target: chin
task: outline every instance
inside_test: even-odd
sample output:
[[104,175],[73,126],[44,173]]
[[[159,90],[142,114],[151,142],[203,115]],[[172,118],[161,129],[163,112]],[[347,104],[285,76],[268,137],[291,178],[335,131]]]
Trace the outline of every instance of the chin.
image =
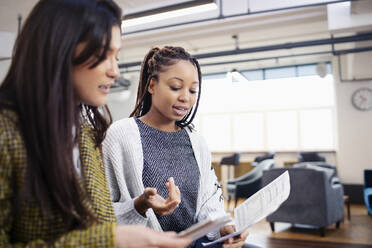
[[180,121],[186,116],[180,116],[176,118],[175,117],[175,121]]
[[101,107],[107,104],[107,101],[99,101],[95,100],[97,101],[87,101],[82,103],[95,107]]

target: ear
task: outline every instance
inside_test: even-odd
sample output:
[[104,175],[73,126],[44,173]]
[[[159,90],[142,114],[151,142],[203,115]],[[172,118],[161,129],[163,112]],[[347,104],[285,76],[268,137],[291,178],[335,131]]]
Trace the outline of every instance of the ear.
[[156,84],[156,80],[153,78],[151,78],[149,83],[147,91],[151,94],[155,93],[154,92],[154,88]]

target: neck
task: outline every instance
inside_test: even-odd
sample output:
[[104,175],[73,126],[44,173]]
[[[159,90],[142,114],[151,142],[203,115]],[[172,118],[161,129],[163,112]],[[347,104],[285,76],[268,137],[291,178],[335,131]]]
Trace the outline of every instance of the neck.
[[149,126],[162,131],[171,132],[179,131],[180,129],[181,128],[177,126],[174,120],[170,120],[155,114],[151,111],[145,114],[145,115],[139,118],[140,120]]

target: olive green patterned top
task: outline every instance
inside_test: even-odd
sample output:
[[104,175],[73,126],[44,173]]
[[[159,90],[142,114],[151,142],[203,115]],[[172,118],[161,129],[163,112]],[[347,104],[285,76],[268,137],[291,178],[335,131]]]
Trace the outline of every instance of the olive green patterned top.
[[[11,212],[15,207],[13,203],[19,193],[24,180],[27,164],[27,157],[25,148],[18,124],[18,115],[13,111],[5,109],[0,109],[0,247],[91,247],[115,247],[115,235],[114,231],[116,226],[115,217],[106,180],[100,149],[95,147],[93,132],[90,126],[86,124],[82,125],[79,144],[81,164],[84,180],[85,190],[89,199],[85,200],[87,205],[96,216],[97,222],[93,224],[88,228],[83,230],[76,230],[68,232],[62,218],[57,212],[53,212],[51,219],[46,220],[35,203],[28,202],[24,202],[19,206],[20,212],[17,216],[13,216]],[[52,244],[50,243],[51,237],[59,237]]]

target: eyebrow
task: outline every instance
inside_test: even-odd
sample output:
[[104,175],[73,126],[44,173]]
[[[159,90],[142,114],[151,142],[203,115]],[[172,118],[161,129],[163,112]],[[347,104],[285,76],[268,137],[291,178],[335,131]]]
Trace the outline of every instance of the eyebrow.
[[[173,79],[180,80],[178,81],[184,82],[184,80],[178,77],[172,77],[167,80],[168,81],[169,81]],[[199,82],[198,81],[194,81],[193,84],[199,84]]]

